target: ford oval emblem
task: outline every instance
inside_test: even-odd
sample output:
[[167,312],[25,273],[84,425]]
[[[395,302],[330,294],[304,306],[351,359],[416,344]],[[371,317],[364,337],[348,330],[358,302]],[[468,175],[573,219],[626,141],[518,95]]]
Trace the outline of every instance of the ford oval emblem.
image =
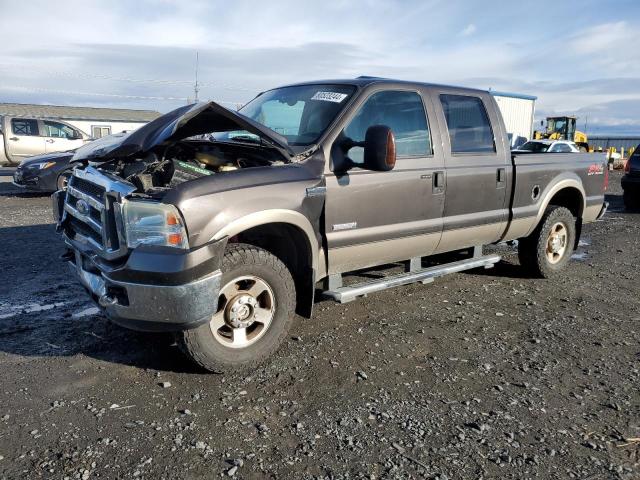
[[79,199],[76,203],[76,209],[80,214],[84,215],[88,215],[89,213],[89,204],[84,200],[83,199]]

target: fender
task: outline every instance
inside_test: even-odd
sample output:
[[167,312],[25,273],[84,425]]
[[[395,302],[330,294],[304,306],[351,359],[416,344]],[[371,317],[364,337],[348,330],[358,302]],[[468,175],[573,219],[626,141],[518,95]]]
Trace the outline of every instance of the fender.
[[256,226],[275,223],[285,223],[290,224],[299,228],[305,233],[311,249],[312,267],[315,272],[317,272],[319,253],[315,232],[310,222],[305,216],[298,212],[292,210],[282,209],[270,209],[252,213],[236,219],[228,224],[216,233],[210,240],[219,240],[225,237],[231,237]]
[[538,212],[537,216],[530,229],[525,236],[530,234],[540,222],[553,196],[561,190],[567,188],[574,188],[580,192],[581,200],[581,206],[578,217],[581,218],[586,206],[586,195],[581,182],[578,176],[572,173],[566,173],[560,176],[560,180],[555,179],[550,182],[551,187],[544,192],[542,196],[541,206]]

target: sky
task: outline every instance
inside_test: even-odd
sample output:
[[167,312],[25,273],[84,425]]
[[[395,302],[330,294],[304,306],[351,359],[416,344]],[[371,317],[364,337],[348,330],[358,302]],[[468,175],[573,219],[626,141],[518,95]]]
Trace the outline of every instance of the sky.
[[515,92],[538,96],[536,115],[539,119],[552,114],[577,114],[579,128],[593,134],[640,134],[640,0],[525,1],[389,0],[291,0],[263,2],[200,0],[111,0],[107,2],[66,0],[59,2],[0,0],[0,102],[117,107],[156,110],[164,113],[193,100],[197,51],[200,100],[215,100],[233,109],[267,88],[300,81],[369,75]]

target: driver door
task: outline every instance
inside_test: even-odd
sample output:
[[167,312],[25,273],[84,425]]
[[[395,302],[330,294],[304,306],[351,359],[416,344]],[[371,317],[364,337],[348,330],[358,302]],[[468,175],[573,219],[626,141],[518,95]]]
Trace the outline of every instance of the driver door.
[[[377,90],[361,101],[334,142],[331,150],[333,171],[326,173],[325,229],[328,253],[328,274],[340,273],[431,254],[435,249],[442,233],[442,214],[444,202],[444,185],[435,187],[436,172],[444,176],[443,159],[439,141],[433,141],[427,115],[434,118],[431,107],[420,92],[404,90]],[[397,161],[394,169],[387,172],[370,171],[363,168],[363,147],[351,145],[355,142],[363,142],[368,128],[374,125],[386,125],[392,129],[396,142]],[[346,171],[340,171],[345,161],[354,166]]]

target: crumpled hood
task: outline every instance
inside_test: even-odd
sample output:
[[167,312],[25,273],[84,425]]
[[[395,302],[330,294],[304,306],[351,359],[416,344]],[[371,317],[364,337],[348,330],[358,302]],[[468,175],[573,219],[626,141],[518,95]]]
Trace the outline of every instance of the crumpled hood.
[[104,161],[119,157],[125,157],[146,153],[154,147],[168,141],[179,140],[193,136],[213,132],[244,130],[259,136],[268,143],[288,157],[295,155],[283,136],[263,125],[239,113],[228,109],[214,102],[203,102],[178,108],[158,118],[128,134],[112,135],[96,140],[77,149],[72,161],[86,160],[99,161]]

